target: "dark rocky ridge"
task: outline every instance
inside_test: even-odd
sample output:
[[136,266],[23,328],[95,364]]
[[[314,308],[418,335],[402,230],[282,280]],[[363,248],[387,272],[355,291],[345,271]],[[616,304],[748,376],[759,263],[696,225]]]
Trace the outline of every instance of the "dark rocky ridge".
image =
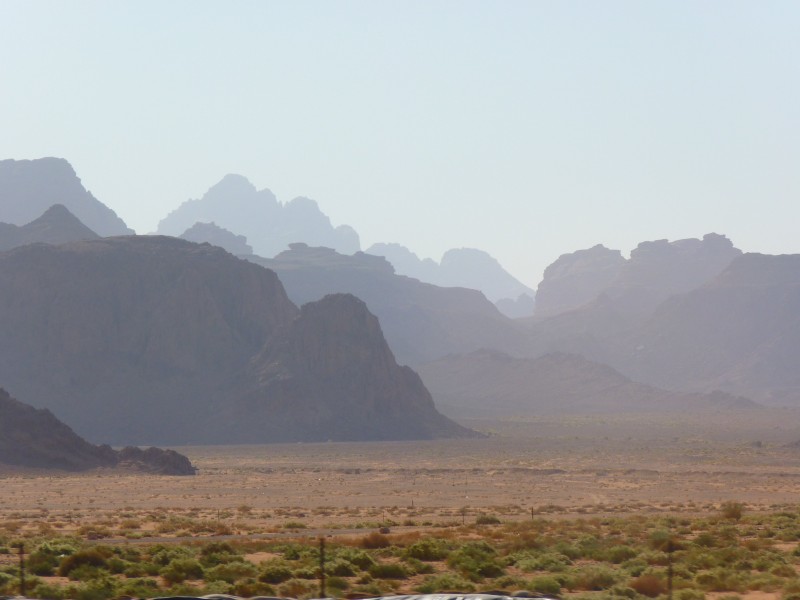
[[188,458],[174,451],[155,448],[142,449],[131,447],[116,451],[109,446],[96,446],[86,441],[47,410],[37,409],[13,399],[4,389],[0,388],[0,463],[15,466],[78,471],[101,467],[121,467],[168,475],[193,475],[195,471]]
[[99,201],[85,189],[72,167],[66,160],[58,158],[43,158],[35,160],[0,160],[0,222],[21,225],[29,223],[41,215],[50,207],[56,204],[62,204],[85,225],[95,233],[102,236],[125,235],[134,233],[112,210]]
[[[256,356],[278,360],[270,344],[287,344],[291,331],[303,331],[303,347],[335,349],[325,325],[340,323],[342,336],[355,321],[342,303],[326,304],[326,317],[310,326],[287,296],[275,273],[214,247],[161,236],[138,236],[100,239],[54,246],[32,245],[0,254],[0,379],[18,394],[35,399],[37,406],[49,408],[87,437],[114,444],[236,443],[248,432],[248,441],[272,441],[269,427],[254,431],[250,424],[293,419],[290,413],[316,401],[325,412],[324,403],[345,393],[321,370],[323,363],[310,362],[302,373],[305,387],[289,389],[263,378]],[[404,435],[419,437],[460,435],[465,432],[441,420],[425,423],[432,412],[420,409],[420,391],[410,375],[390,375],[403,370],[374,349],[385,343],[379,328],[362,328],[352,335],[370,351],[358,353],[355,341],[337,359],[388,377],[369,380],[376,403],[384,393],[398,413],[407,413]],[[343,414],[340,418],[363,425],[358,439],[376,439],[391,428],[396,414],[367,413],[375,419],[367,423],[361,414]],[[308,439],[314,435],[303,429],[281,429],[281,439]],[[371,370],[369,360],[382,361],[384,370]],[[280,402],[271,402],[271,391],[281,389]],[[343,439],[333,430],[325,439]],[[359,413],[357,402],[345,407]],[[313,399],[305,393],[316,389]],[[276,406],[286,414],[272,412]],[[298,416],[296,423],[309,423]],[[316,314],[309,307],[304,314]]]
[[358,234],[350,227],[345,225],[334,228],[329,219],[319,208],[314,200],[298,197],[285,204],[279,202],[269,189],[257,190],[244,176],[229,174],[209,189],[202,198],[184,202],[159,223],[157,233],[177,236],[198,222],[213,222],[223,228],[240,235],[244,235],[256,254],[270,257],[286,249],[290,243],[301,242],[332,247],[347,254],[360,250]]
[[465,352],[484,347],[518,350],[526,343],[524,331],[503,315],[479,291],[463,288],[444,288],[424,283],[412,278],[396,275],[392,266],[385,258],[362,253],[346,256],[327,248],[313,248],[303,244],[293,244],[290,249],[271,259],[252,257],[248,258],[276,272],[285,286],[290,298],[297,304],[318,300],[328,294],[349,293],[361,298],[380,321],[382,329],[395,355],[401,363],[414,366],[455,352]]
[[5,223],[0,223],[0,251],[9,250],[19,246],[34,243],[60,244],[75,241],[97,239],[99,236],[80,221],[63,205],[58,204],[50,207],[38,218],[25,225],[21,226]]

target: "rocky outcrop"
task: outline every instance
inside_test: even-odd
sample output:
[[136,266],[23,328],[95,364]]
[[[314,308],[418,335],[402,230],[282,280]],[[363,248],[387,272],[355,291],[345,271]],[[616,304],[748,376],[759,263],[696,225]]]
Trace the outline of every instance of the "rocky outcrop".
[[[535,292],[515,278],[503,268],[497,260],[484,251],[470,248],[451,249],[444,253],[439,264],[430,259],[422,259],[400,244],[373,244],[365,253],[385,257],[394,267],[398,274],[415,278],[421,281],[443,287],[460,287],[479,290],[505,314],[513,318],[532,315],[532,310],[526,314],[519,314],[528,304],[527,300],[517,305],[516,301],[522,297],[533,299]],[[509,309],[513,314],[506,313],[504,309]]]
[[237,256],[244,255],[251,255],[253,252],[252,247],[248,244],[245,236],[237,235],[225,229],[218,226],[214,223],[201,223],[197,222],[178,237],[189,241],[199,243],[208,243],[212,245],[220,247]]
[[303,244],[293,244],[290,249],[271,259],[254,257],[250,259],[276,272],[285,286],[290,298],[299,305],[320,299],[329,294],[350,293],[363,300],[371,312],[376,315],[392,350],[402,364],[416,365],[456,352],[472,351],[484,347],[517,350],[526,343],[525,333],[501,313],[479,291],[462,288],[445,288],[423,283],[415,279],[396,275],[392,266],[386,259],[364,253],[346,256],[327,248],[313,248]]
[[362,301],[349,294],[336,294],[303,306],[298,317],[277,332],[251,364],[249,370],[254,376],[254,385],[247,391],[239,408],[239,437],[247,441],[263,438],[278,441],[297,439],[288,432],[303,431],[302,441],[429,439],[439,437],[462,437],[474,434],[437,413],[430,395],[415,372],[409,368],[398,366],[382,334],[379,323]]
[[442,412],[455,417],[503,417],[551,414],[595,414],[690,411],[694,412],[725,409],[752,409],[758,407],[753,401],[720,392],[705,394],[680,393],[657,388],[632,381],[610,367],[586,359],[581,356],[561,353],[549,354],[535,359],[515,358],[495,351],[480,351],[464,355],[450,356],[419,367],[420,374]]
[[55,204],[62,204],[87,227],[100,236],[126,235],[134,233],[113,211],[94,197],[82,184],[71,165],[66,160],[59,158],[43,158],[35,160],[0,160],[0,222],[18,225],[24,225],[31,222]]
[[672,295],[685,293],[702,285],[723,271],[741,252],[724,236],[711,233],[700,239],[687,239],[674,241],[662,240],[640,243],[627,261],[617,251],[598,246],[562,256],[546,269],[537,293],[535,315],[540,318],[560,314],[579,308],[586,308],[603,295],[612,303],[619,314],[633,320],[648,317],[658,305]]
[[314,200],[298,197],[285,204],[279,202],[269,189],[258,190],[244,176],[228,174],[218,183],[210,188],[202,198],[186,201],[161,221],[158,226],[157,233],[178,236],[198,222],[211,222],[238,235],[244,235],[256,254],[267,257],[271,257],[287,248],[290,243],[300,242],[331,247],[348,254],[359,251],[359,239],[355,231],[347,225],[333,227],[329,219],[319,208]]
[[19,246],[33,243],[60,244],[75,241],[98,239],[98,235],[78,220],[65,206],[58,204],[49,208],[38,218],[23,226],[17,226],[12,224],[0,223],[0,251],[9,250]]
[[546,317],[569,311],[589,303],[614,282],[626,263],[620,251],[608,249],[601,245],[597,245],[591,248],[562,255],[545,269],[543,278],[537,290],[535,313],[536,317]]
[[[83,436],[118,445],[258,442],[319,439],[321,429],[303,415],[334,413],[342,423],[358,424],[358,430],[330,426],[324,439],[370,439],[459,435],[464,432],[427,406],[424,388],[410,371],[398,367],[386,348],[375,318],[357,310],[355,301],[331,301],[297,311],[274,272],[237,258],[217,247],[161,236],[140,236],[99,239],[56,246],[32,245],[0,254],[0,381],[67,421]],[[289,380],[263,378],[271,364],[286,367]],[[331,364],[342,366],[341,377],[332,376]]]
[[172,450],[128,448],[116,452],[109,446],[96,446],[81,438],[69,427],[59,420],[48,410],[37,409],[13,399],[4,389],[0,388],[0,463],[14,466],[79,471],[101,467],[112,468],[121,467],[147,472],[168,475],[193,475],[196,470],[188,458]]

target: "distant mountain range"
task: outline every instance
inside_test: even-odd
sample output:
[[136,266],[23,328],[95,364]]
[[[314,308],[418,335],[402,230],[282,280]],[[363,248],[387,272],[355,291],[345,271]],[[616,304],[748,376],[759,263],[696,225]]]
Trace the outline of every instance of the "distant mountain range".
[[80,221],[63,205],[54,205],[46,210],[41,216],[27,224],[21,226],[0,222],[0,251],[8,250],[21,246],[33,243],[59,244],[74,241],[96,239],[100,237]]
[[279,202],[269,189],[258,190],[244,176],[229,174],[207,191],[201,198],[184,202],[159,223],[157,233],[166,235],[179,236],[198,223],[213,223],[235,234],[245,236],[247,242],[258,255],[270,257],[286,249],[290,243],[301,242],[330,247],[347,254],[358,251],[360,247],[358,235],[351,227],[344,225],[333,227],[329,219],[319,208],[314,200],[298,197],[285,204]]
[[415,365],[456,352],[469,351],[484,347],[512,349],[518,353],[526,347],[526,332],[503,315],[478,291],[464,288],[440,287],[395,274],[393,266],[384,258],[362,253],[346,256],[327,248],[313,248],[303,244],[292,244],[290,249],[269,260],[255,256],[247,258],[277,273],[293,302],[300,304],[317,300],[330,293],[349,293],[361,298],[378,318],[389,343],[401,363]]
[[54,246],[28,245],[0,254],[0,379],[7,388],[51,410],[85,436],[110,443],[249,443],[275,441],[318,441],[332,439],[401,439],[473,435],[437,413],[430,396],[413,371],[397,366],[376,321],[362,302],[349,295],[323,299],[298,311],[274,273],[215,248],[157,235],[97,239]]
[[98,200],[84,188],[71,165],[66,160],[59,158],[43,158],[35,160],[0,160],[0,222],[16,225],[25,225],[36,219],[52,206],[58,204],[63,205],[86,226],[100,236],[127,235],[134,233],[112,210]]
[[632,381],[610,367],[572,354],[547,354],[537,358],[515,358],[500,352],[483,350],[464,355],[452,355],[424,365],[419,370],[421,377],[445,413],[453,417],[497,417],[532,416],[546,414],[593,414],[725,410],[758,407],[752,401],[720,392],[708,394],[673,392]]
[[502,312],[511,318],[532,316],[533,312],[535,292],[515,278],[502,267],[498,261],[484,251],[470,248],[451,249],[444,253],[439,264],[430,259],[421,259],[407,248],[398,244],[381,244],[374,244],[367,249],[366,253],[384,257],[394,266],[397,273],[442,287],[461,287],[481,290],[488,299],[495,303]]
[[12,398],[4,389],[0,388],[0,464],[13,466],[80,471],[100,467],[112,468],[123,467],[153,473],[172,475],[194,475],[195,469],[186,457],[174,451],[151,448],[144,450],[134,447],[127,447],[118,451],[108,446],[96,446],[86,441],[46,410],[35,409]]

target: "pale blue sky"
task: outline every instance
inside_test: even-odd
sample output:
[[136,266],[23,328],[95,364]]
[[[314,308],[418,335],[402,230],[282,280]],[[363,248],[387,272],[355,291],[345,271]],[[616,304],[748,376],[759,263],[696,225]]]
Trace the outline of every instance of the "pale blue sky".
[[800,3],[772,1],[435,1],[227,1],[0,0],[0,158],[66,157],[87,187],[141,234],[154,230],[159,219],[186,199],[197,197],[229,171],[244,174],[259,188],[269,187],[283,202],[301,194],[316,199],[335,224],[349,223],[360,233],[364,247],[374,242],[398,242],[436,260],[449,247],[485,248],[528,285],[536,286],[543,268],[562,253],[600,243],[628,252],[641,239],[696,237],[710,231],[727,234],[742,250],[775,253],[800,253]]

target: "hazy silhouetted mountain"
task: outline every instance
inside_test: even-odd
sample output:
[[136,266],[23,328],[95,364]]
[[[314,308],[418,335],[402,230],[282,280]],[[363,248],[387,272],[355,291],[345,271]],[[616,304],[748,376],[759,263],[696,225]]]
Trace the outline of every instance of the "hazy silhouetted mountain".
[[563,255],[545,269],[543,277],[537,289],[535,312],[537,317],[546,317],[565,312],[582,306],[592,301],[615,281],[626,263],[619,250],[610,250],[601,245],[597,245],[591,248]]
[[235,234],[225,229],[218,226],[214,223],[201,223],[197,222],[178,237],[196,243],[209,243],[212,245],[220,247],[237,256],[242,255],[248,255],[253,253],[252,247],[247,244],[247,240],[245,236]]
[[[336,415],[343,422],[359,423],[358,439],[377,439],[389,431],[401,412],[406,416],[393,438],[465,435],[466,431],[432,416],[432,404],[423,411],[426,397],[414,377],[391,360],[378,327],[357,325],[371,319],[353,307],[354,301],[328,300],[300,311],[291,303],[275,273],[209,245],[158,236],[103,238],[57,246],[29,245],[0,254],[0,381],[41,407],[48,408],[85,436],[111,443],[229,443],[280,440],[341,439],[352,432],[318,416],[333,411],[326,402],[357,412]],[[330,376],[326,363],[342,359],[363,375],[363,394],[356,397]],[[305,365],[298,366],[298,348],[309,351]],[[342,339],[329,339],[333,329]],[[360,406],[359,399],[368,399],[370,405]],[[322,436],[319,426],[331,426]],[[377,410],[391,403],[392,411]],[[339,357],[325,357],[330,350]],[[273,365],[275,381],[268,374]]]
[[198,222],[211,222],[238,235],[244,235],[256,254],[270,257],[286,249],[290,243],[300,242],[331,247],[348,254],[359,251],[359,237],[351,227],[344,225],[334,228],[326,215],[321,212],[316,202],[307,198],[298,197],[285,204],[280,203],[269,189],[257,190],[244,176],[229,174],[208,190],[202,198],[184,202],[159,223],[157,233],[178,236]]
[[758,406],[751,401],[719,392],[712,394],[689,394],[672,392],[633,382],[610,367],[570,354],[548,354],[535,359],[513,358],[503,353],[482,350],[465,355],[450,356],[419,367],[419,372],[440,409],[452,416],[474,416],[501,417],[550,414],[579,414],[657,411],[697,411],[725,408],[752,408]]
[[0,223],[0,252],[31,243],[61,244],[67,242],[94,239],[100,237],[87,227],[62,205],[54,205],[48,209],[38,218],[25,225],[21,226],[5,223]]
[[47,410],[36,409],[11,397],[4,389],[0,388],[0,463],[5,465],[77,471],[101,467],[113,467],[124,466],[154,473],[177,475],[192,475],[196,471],[186,457],[174,451],[151,448],[146,450],[130,447],[117,452],[109,446],[96,446],[86,441]]
[[720,273],[741,253],[725,236],[709,233],[701,239],[685,239],[672,242],[661,240],[640,243],[632,252],[629,260],[625,260],[618,251],[598,246],[562,256],[546,269],[537,294],[536,317],[551,316],[588,305],[602,295],[608,298],[620,314],[633,319],[645,317],[659,304],[669,297],[699,287]]
[[[500,308],[510,309],[513,314],[503,313],[511,317],[532,316],[532,310],[526,314],[518,314],[533,301],[535,292],[523,284],[504,269],[497,260],[484,251],[470,248],[451,249],[445,252],[439,264],[430,259],[422,259],[401,244],[380,244],[371,245],[365,253],[384,257],[394,266],[397,273],[442,287],[461,287],[479,290]],[[528,297],[517,303],[524,296]]]
[[443,288],[395,274],[393,266],[384,258],[360,252],[348,257],[327,248],[313,248],[303,244],[292,244],[291,249],[271,259],[254,257],[250,259],[275,271],[285,285],[288,295],[295,303],[302,304],[333,293],[351,293],[362,299],[378,318],[389,345],[401,363],[414,365],[453,353],[469,351],[484,347],[515,349],[525,342],[525,334],[478,291],[464,288]]
[[534,298],[527,294],[523,294],[515,299],[504,299],[498,300],[495,304],[499,311],[506,316],[513,319],[530,317],[534,312],[535,306],[535,302]]
[[701,390],[717,388],[771,404],[800,405],[800,255],[773,256],[757,254],[745,254],[735,259],[727,269],[706,285],[665,301],[655,312],[624,344],[624,350],[615,352],[610,359],[639,379],[675,388]]
[[0,222],[18,225],[24,225],[36,219],[52,206],[58,204],[63,205],[85,225],[100,236],[125,235],[134,233],[112,210],[99,201],[89,192],[83,186],[72,167],[66,160],[58,158],[44,158],[35,160],[0,160]]

